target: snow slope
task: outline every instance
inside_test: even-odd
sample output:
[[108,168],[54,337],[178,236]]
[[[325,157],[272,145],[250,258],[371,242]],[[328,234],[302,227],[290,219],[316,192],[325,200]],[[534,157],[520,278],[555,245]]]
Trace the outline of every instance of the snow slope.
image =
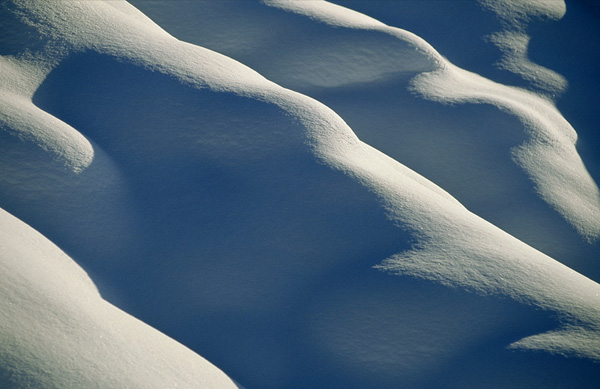
[[[563,2],[481,2],[488,10],[477,2],[403,1],[390,6],[389,1],[344,1],[339,3],[382,16],[398,27],[408,25],[435,39],[449,55],[468,68],[493,77],[489,80],[457,68],[446,61],[427,44],[408,32],[335,5],[320,1],[280,2],[181,2],[175,7],[166,2],[136,2],[132,3],[178,38],[213,49],[241,61],[277,83],[317,98],[335,110],[363,140],[432,180],[456,197],[472,211],[536,248],[596,280],[600,280],[598,261],[600,224],[600,191],[575,148],[577,137],[575,131],[547,98],[563,93],[566,81],[559,75],[530,61],[525,48],[515,48],[529,38],[528,26],[540,18],[548,24],[566,14]],[[595,121],[582,126],[585,131],[596,130]],[[588,159],[595,171],[598,160]],[[503,64],[500,71],[493,66],[496,61]],[[549,39],[548,51],[553,52],[554,47]],[[496,50],[490,39],[504,50]],[[492,80],[520,87],[512,88]],[[535,94],[520,89],[529,88]]]
[[[440,187],[362,141],[336,112],[314,99],[275,84],[237,61],[199,46],[175,39],[126,2],[62,2],[24,1],[2,3],[1,44],[1,206],[43,234],[73,258],[74,263],[42,237],[6,213],[1,224],[6,234],[17,231],[42,243],[18,243],[3,256],[3,283],[8,289],[27,290],[27,307],[12,307],[15,316],[2,316],[2,332],[19,339],[20,321],[31,324],[29,349],[39,343],[52,345],[52,331],[66,337],[61,350],[94,351],[98,344],[88,338],[106,333],[118,339],[110,347],[130,349],[157,366],[148,381],[194,378],[199,388],[231,384],[219,371],[175,341],[207,358],[245,387],[368,387],[590,385],[600,376],[600,285],[524,243],[471,212]],[[407,84],[415,74],[422,93],[435,93],[453,76],[487,85],[520,120],[524,96],[544,103],[533,115],[531,131],[536,130],[536,118],[559,114],[540,96],[498,85],[453,67],[421,38],[338,6],[314,2],[208,2],[142,3],[151,6],[206,7],[216,24],[211,39],[247,52],[260,63],[272,62],[270,79],[336,102],[359,82],[355,99],[390,82]],[[30,352],[12,349],[2,374],[14,382],[20,379],[77,381],[61,374],[72,362],[57,358],[49,379],[43,372],[48,361],[43,347],[33,360],[22,357]],[[126,386],[139,377],[130,353],[116,350],[111,361],[101,352],[90,355],[98,370],[84,364],[78,379],[91,379],[116,365],[124,367],[106,378]],[[574,195],[590,203],[594,184],[582,171],[568,135],[544,152],[560,152],[578,163],[557,163],[554,172],[572,168],[567,177],[581,185]],[[47,268],[41,280],[16,265],[14,258],[32,258],[41,244]],[[593,236],[595,219],[577,218],[578,207],[560,201],[564,215],[585,235]],[[37,292],[65,309],[57,313],[43,305],[36,317],[27,312],[39,303]],[[74,287],[69,296],[55,286],[43,289],[55,273]],[[110,302],[175,340],[167,339],[108,304]],[[139,339],[168,351],[155,360],[156,348],[140,349]],[[433,102],[421,101],[414,115],[427,116]],[[455,151],[472,150],[478,163],[486,161],[475,143]],[[556,174],[547,168],[539,180],[553,187]],[[100,300],[77,265],[87,272],[107,302]],[[457,111],[463,123],[476,119],[466,110]],[[541,155],[530,152],[533,177]],[[78,324],[74,333],[52,318]],[[307,39],[296,33],[301,26],[312,26]],[[246,31],[243,42],[224,38]],[[24,285],[12,276],[24,273],[30,277]],[[272,20],[270,32],[254,21]],[[291,44],[274,27],[286,28]],[[498,174],[510,172],[503,164]]]
[[150,388],[183,387],[238,387],[219,370],[190,350],[104,301],[87,275],[69,257],[35,230],[1,210],[0,232],[2,237],[1,265],[2,273],[0,303],[2,308],[0,327],[2,332],[0,385],[5,388],[79,388],[138,387]]

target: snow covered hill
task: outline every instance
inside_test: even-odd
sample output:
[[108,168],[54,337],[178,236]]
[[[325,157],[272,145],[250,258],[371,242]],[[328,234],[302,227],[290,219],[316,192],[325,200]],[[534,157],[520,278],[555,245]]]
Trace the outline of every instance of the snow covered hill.
[[[334,387],[425,387],[590,386],[600,378],[600,294],[597,239],[600,234],[600,195],[595,181],[575,148],[576,132],[550,100],[565,87],[563,77],[503,48],[504,70],[488,72],[488,79],[453,65],[421,37],[338,5],[317,1],[152,2],[27,0],[0,3],[0,187],[2,296],[0,383],[7,387],[222,387],[239,385],[249,388]],[[527,38],[526,25],[533,17],[559,19],[565,15],[564,3],[505,1],[472,6],[471,13],[486,12],[502,29],[493,42],[504,48]],[[362,7],[389,6],[391,20],[412,2],[350,3]],[[489,69],[490,57],[465,61]],[[514,76],[493,79],[504,71]]]

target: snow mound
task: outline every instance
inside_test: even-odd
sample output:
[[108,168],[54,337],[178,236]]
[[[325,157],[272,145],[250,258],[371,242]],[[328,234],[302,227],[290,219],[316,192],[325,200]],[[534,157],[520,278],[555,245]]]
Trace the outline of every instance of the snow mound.
[[36,231],[4,211],[0,210],[1,261],[0,300],[1,311],[0,324],[3,340],[0,350],[0,386],[6,387],[80,388],[85,387],[130,387],[161,388],[177,386],[233,388],[237,387],[225,374],[190,350],[104,301],[87,275],[63,252]]
[[[501,372],[499,386],[535,380],[541,372],[566,385],[597,379],[597,343],[600,336],[600,286],[475,215],[434,183],[360,140],[336,112],[316,100],[273,83],[239,62],[207,49],[175,39],[125,2],[12,2],[3,15],[29,50],[17,45],[6,54],[18,79],[27,80],[30,73],[41,76],[2,95],[16,94],[31,120],[18,109],[7,110],[3,136],[12,142],[1,150],[7,161],[2,173],[0,205],[58,244],[89,274],[103,298],[189,348],[157,333],[100,299],[81,270],[53,246],[47,258],[61,258],[63,271],[50,262],[47,273],[25,273],[30,281],[20,284],[12,277],[25,269],[9,261],[3,277],[9,287],[21,284],[34,308],[12,307],[14,315],[2,318],[2,331],[18,339],[20,322],[42,312],[33,326],[55,318],[57,335],[40,330],[30,345],[62,339],[59,350],[94,351],[100,346],[86,338],[89,326],[118,340],[110,350],[124,360],[106,359],[100,351],[77,363],[93,360],[99,370],[82,367],[91,377],[109,370],[105,378],[119,380],[135,358],[146,361],[152,374],[129,377],[167,386],[166,379],[198,379],[201,387],[232,383],[192,350],[213,362],[247,387],[398,387],[398,382],[417,387],[440,385],[473,386],[485,382],[479,371]],[[424,43],[394,29],[360,31],[364,26],[384,27],[368,18],[325,4],[271,2],[276,8],[243,1],[240,10],[261,9],[283,16],[282,25],[318,18],[324,37],[349,38],[355,33],[370,42],[398,44],[417,64],[396,78],[407,83],[407,74],[448,71]],[[386,53],[373,53],[375,72],[351,71],[330,85],[304,71],[309,89],[343,89],[359,82],[387,79]],[[22,361],[29,353],[16,348],[6,358],[17,371],[22,363],[37,383],[46,379],[32,369],[57,361],[55,372],[74,362],[41,354],[30,362]],[[15,136],[49,116],[58,125],[41,132],[63,148],[40,147],[37,139]],[[46,285],[56,272],[79,281],[72,291]],[[237,12],[226,2],[193,2],[186,5],[217,11]],[[7,215],[5,234],[26,227]],[[568,371],[557,369],[565,360],[561,355],[579,357]],[[26,252],[39,244],[28,242],[9,250]],[[573,142],[572,131],[552,134]],[[542,355],[526,356],[520,350],[543,350]],[[59,301],[60,309],[47,309],[46,301]],[[62,134],[78,132],[62,143]],[[43,245],[50,243],[28,229]],[[473,367],[456,374],[458,365]],[[316,39],[314,52],[323,52]],[[520,352],[507,354],[509,345]]]

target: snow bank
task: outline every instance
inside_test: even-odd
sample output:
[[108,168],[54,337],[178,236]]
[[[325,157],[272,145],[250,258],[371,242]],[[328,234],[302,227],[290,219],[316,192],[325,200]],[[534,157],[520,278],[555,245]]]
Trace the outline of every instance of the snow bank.
[[[48,129],[50,140],[69,130],[80,133],[64,144],[92,147],[92,162],[79,158],[75,147],[55,164],[42,165],[59,153],[52,148],[30,147],[31,141],[13,136],[17,120],[7,119],[5,130],[19,153],[7,153],[7,175],[16,179],[2,181],[2,205],[60,245],[91,276],[103,298],[217,364],[246,387],[397,387],[399,382],[421,387],[439,384],[474,386],[487,381],[476,372],[503,369],[498,385],[530,382],[542,373],[565,385],[597,379],[597,369],[589,361],[598,359],[596,343],[600,332],[600,286],[474,215],[442,189],[400,163],[361,141],[336,112],[315,100],[277,85],[240,63],[210,50],[176,40],[124,2],[34,2],[9,3],[18,10],[3,15],[41,48],[32,44],[29,54],[18,47],[9,55],[15,73],[40,72],[35,85],[14,89],[38,122],[50,114],[61,127]],[[42,281],[26,283],[32,305],[39,299],[36,291],[47,290],[45,299],[61,301],[64,314],[42,314],[39,320],[72,318],[123,340],[133,351],[117,349],[126,369],[132,351],[149,361],[156,356],[155,342],[138,349],[137,342],[152,335],[123,323],[128,318],[93,294],[87,307],[54,287],[46,289]],[[324,37],[337,24],[340,35],[333,40],[350,37],[365,25],[384,28],[369,19],[328,5],[294,5],[284,14],[301,24],[325,11]],[[406,50],[417,63],[408,73],[440,69],[429,47],[386,28],[365,34]],[[165,356],[183,359],[181,379],[198,374],[204,379],[227,379],[210,369],[186,364],[205,361],[163,336]],[[350,81],[341,76],[331,85],[387,79],[377,66],[374,73],[350,72]],[[63,342],[65,349],[96,350],[96,343],[87,343],[85,328]],[[159,359],[166,367],[153,367],[149,380],[174,379],[170,362]],[[187,5],[222,10],[237,12],[225,2],[194,2]],[[556,368],[566,360],[556,354],[586,358],[567,371]],[[99,231],[113,231],[92,242],[78,239],[76,225],[89,238]],[[3,318],[3,332],[18,334],[18,321]],[[111,369],[117,361],[91,356],[100,369]],[[52,360],[41,356],[27,366],[44,366]],[[41,206],[48,197],[54,199],[51,215]],[[10,286],[15,272],[12,263],[5,273]],[[522,354],[525,349],[544,350],[543,356]],[[39,331],[42,345],[56,338]],[[64,161],[78,161],[79,170],[64,167]],[[33,160],[43,167],[32,180]],[[373,54],[375,65],[391,59]],[[243,1],[242,10],[263,6]],[[72,361],[61,360],[53,369],[62,369]],[[474,367],[456,373],[458,365]],[[26,315],[15,306],[15,317]],[[509,345],[520,352],[506,353]]]
[[169,387],[237,387],[225,374],[190,350],[102,300],[91,280],[75,263],[54,245],[30,227],[1,209],[0,214],[1,255],[0,268],[2,276],[0,283],[1,297],[0,329],[3,339],[0,349],[0,386],[5,387],[77,388],[128,387],[162,388]]

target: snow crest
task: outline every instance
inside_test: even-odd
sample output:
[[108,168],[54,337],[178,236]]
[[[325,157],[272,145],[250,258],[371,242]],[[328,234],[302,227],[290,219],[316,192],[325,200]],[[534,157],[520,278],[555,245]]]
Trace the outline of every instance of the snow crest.
[[[373,108],[370,92],[392,102],[367,112],[373,123],[392,125],[400,102],[417,107],[416,116],[435,116],[442,103],[470,102],[490,104],[517,117],[530,138],[513,152],[514,158],[531,176],[539,193],[586,237],[598,236],[596,188],[575,151],[576,133],[550,102],[536,94],[501,85],[448,64],[428,43],[411,33],[327,2],[139,2],[140,9],[176,10],[170,22],[156,24],[126,2],[3,2],[2,16],[11,33],[0,59],[0,78],[9,81],[2,86],[0,204],[1,246],[0,329],[7,340],[0,350],[0,380],[11,386],[84,387],[98,385],[113,387],[236,387],[228,375],[248,387],[420,387],[524,384],[548,379],[568,386],[596,381],[600,330],[600,286],[473,213],[439,185],[361,140],[350,126],[363,124],[347,113],[361,104]],[[196,27],[215,30],[198,38],[223,49],[224,55],[166,33],[182,15],[202,11],[207,24],[194,22]],[[398,130],[429,131],[416,120],[398,123]],[[476,120],[465,110],[457,111],[464,124]],[[481,144],[492,143],[502,135],[485,137]],[[412,90],[433,101],[413,99]],[[567,360],[571,369],[559,369]]]

